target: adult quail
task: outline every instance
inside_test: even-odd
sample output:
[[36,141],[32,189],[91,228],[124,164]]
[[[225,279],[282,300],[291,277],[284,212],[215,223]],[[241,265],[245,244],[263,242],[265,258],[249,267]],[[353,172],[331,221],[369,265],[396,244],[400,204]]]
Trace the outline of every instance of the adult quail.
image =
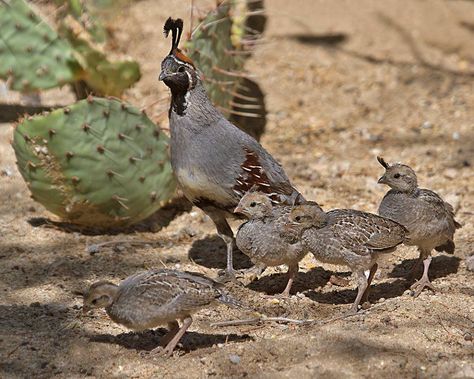
[[[191,315],[197,311],[217,301],[233,306],[242,307],[240,303],[227,294],[222,285],[200,274],[164,269],[158,269],[138,273],[127,278],[118,285],[112,283],[108,281],[100,281],[93,284],[84,295],[83,306],[83,312],[87,313],[91,308],[104,308],[111,319],[115,322],[137,331],[153,328],[168,323],[169,331],[161,342],[165,349],[160,346],[151,351],[156,354],[170,356],[179,341],[192,323]],[[182,320],[181,328],[176,320]]]
[[234,212],[243,214],[249,220],[240,226],[236,235],[236,241],[237,247],[255,263],[257,268],[265,269],[266,266],[276,266],[284,264],[288,265],[288,282],[281,296],[288,296],[295,276],[299,270],[298,263],[306,253],[300,241],[289,241],[281,237],[280,233],[287,220],[292,207],[285,205],[273,205],[268,196],[260,192],[249,191],[243,196]]
[[408,166],[400,163],[388,164],[382,157],[377,157],[378,161],[385,169],[384,175],[378,179],[378,183],[385,184],[392,188],[385,195],[379,207],[378,214],[396,221],[405,226],[409,232],[409,238],[406,242],[407,245],[417,246],[420,252],[418,261],[412,270],[419,266],[423,261],[424,269],[421,279],[414,283],[411,287],[416,298],[425,287],[435,290],[428,277],[428,272],[431,261],[431,253],[433,249],[453,254],[455,249],[453,238],[456,229],[462,227],[454,218],[454,211],[452,206],[446,202],[436,193],[430,190],[419,188],[414,170]]
[[254,139],[228,121],[213,105],[207,95],[199,74],[191,59],[184,55],[178,47],[183,25],[182,19],[173,20],[169,17],[164,26],[165,37],[172,32],[172,46],[170,52],[161,63],[161,72],[159,78],[171,89],[171,104],[169,110],[171,163],[178,182],[185,196],[195,205],[204,211],[214,222],[219,235],[227,245],[227,261],[226,276],[231,278],[235,277],[232,258],[233,247],[235,243],[233,233],[226,219],[231,216],[241,197],[251,188],[255,186],[258,190],[267,194],[274,203],[293,204],[302,196],[291,184],[283,169],[267,151]]
[[[322,262],[348,266],[355,275],[358,285],[358,291],[357,296],[350,309],[351,314],[357,312],[359,304],[367,301],[371,282],[378,267],[377,261],[381,254],[393,252],[405,239],[406,229],[401,225],[393,221],[370,213],[349,209],[335,209],[326,213],[316,203],[309,202],[293,207],[288,220],[287,230],[293,232],[289,235],[292,240],[296,231],[306,249],[313,254],[316,259]],[[366,270],[371,270],[367,279],[365,274]]]

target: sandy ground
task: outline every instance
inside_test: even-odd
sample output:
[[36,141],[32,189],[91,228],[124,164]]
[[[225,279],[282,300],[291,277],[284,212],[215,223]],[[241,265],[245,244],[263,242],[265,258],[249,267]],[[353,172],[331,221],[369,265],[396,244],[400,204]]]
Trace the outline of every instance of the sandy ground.
[[[212,328],[211,322],[255,316],[221,306],[200,311],[172,359],[156,358],[143,354],[156,346],[165,329],[136,334],[112,323],[103,312],[82,316],[80,292],[95,279],[109,279],[117,282],[140,269],[165,266],[201,272],[214,277],[225,264],[224,244],[216,236],[212,223],[202,212],[179,200],[151,221],[120,235],[89,235],[35,224],[34,219],[53,217],[31,198],[16,167],[14,154],[10,146],[11,125],[0,124],[0,376],[4,378],[164,377],[169,378],[236,377],[283,378],[340,377],[474,378],[474,274],[466,269],[464,258],[474,252],[474,179],[473,175],[474,155],[474,3],[467,1],[343,1],[301,1],[267,0],[269,21],[266,39],[248,65],[267,94],[268,124],[262,143],[283,165],[294,184],[307,198],[319,201],[326,209],[348,207],[375,212],[386,189],[375,183],[383,170],[375,159],[376,155],[410,164],[418,173],[420,185],[437,191],[455,206],[457,219],[464,225],[455,235],[456,249],[455,255],[435,254],[430,272],[438,293],[424,292],[417,299],[411,297],[406,276],[418,253],[413,248],[401,247],[391,255],[376,278],[371,299],[375,305],[364,314],[320,325],[267,324]],[[354,283],[341,288],[328,281],[333,273],[350,278],[346,268],[319,264],[308,256],[304,260],[290,300],[276,300],[266,295],[280,291],[285,283],[284,268],[271,268],[258,280],[230,288],[234,295],[267,316],[323,320],[342,314],[356,295]],[[146,109],[158,121],[168,99],[167,90],[157,80],[160,61],[169,48],[161,33],[163,22],[170,15],[189,18],[189,1],[147,1],[136,2],[114,21],[116,52],[125,52],[140,62],[144,78],[127,93],[127,100]],[[90,254],[87,246],[111,240],[150,240],[148,245],[136,246],[125,244]],[[45,95],[46,102],[56,103],[65,97],[53,91]],[[248,267],[248,260],[239,256],[236,267]],[[145,230],[151,223],[155,232]]]

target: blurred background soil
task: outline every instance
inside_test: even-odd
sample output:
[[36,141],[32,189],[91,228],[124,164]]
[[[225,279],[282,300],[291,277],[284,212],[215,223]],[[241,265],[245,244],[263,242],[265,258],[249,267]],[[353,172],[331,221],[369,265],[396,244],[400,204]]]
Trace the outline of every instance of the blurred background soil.
[[[423,292],[418,299],[411,298],[406,275],[418,254],[414,248],[400,247],[384,264],[373,285],[372,301],[376,303],[367,313],[321,325],[266,324],[212,328],[211,322],[256,316],[221,306],[199,312],[174,358],[155,358],[141,354],[156,346],[165,329],[134,334],[112,323],[103,312],[82,316],[80,292],[95,279],[120,280],[141,269],[164,266],[201,272],[214,277],[225,264],[225,249],[211,222],[201,211],[178,199],[146,223],[118,235],[85,234],[34,221],[54,217],[33,201],[16,167],[11,142],[12,124],[0,124],[0,377],[5,378],[153,377],[176,378],[227,377],[290,378],[374,378],[387,377],[428,378],[474,378],[474,274],[466,269],[465,258],[474,252],[474,2],[465,0],[383,0],[360,0],[302,1],[267,0],[268,26],[264,40],[246,68],[256,75],[267,96],[268,125],[261,142],[282,164],[295,185],[307,198],[317,200],[325,209],[349,207],[375,212],[386,189],[376,183],[383,170],[374,157],[407,163],[417,171],[420,185],[437,191],[456,208],[457,218],[464,226],[455,235],[457,249],[454,256],[435,253],[429,274],[439,293]],[[108,48],[113,52],[127,54],[139,62],[144,76],[125,98],[165,125],[169,90],[157,80],[161,60],[169,52],[169,40],[164,40],[161,29],[167,16],[182,17],[189,29],[190,1],[133,1],[111,24],[114,37]],[[342,288],[329,282],[332,273],[351,278],[345,268],[320,264],[308,256],[304,260],[290,299],[281,301],[268,296],[284,288],[286,267],[268,269],[261,278],[244,286],[232,286],[235,296],[269,316],[322,320],[342,314],[356,295],[354,282]],[[68,91],[50,91],[42,96],[47,105],[74,101]],[[121,244],[114,248],[106,246],[96,253],[89,246],[112,240],[147,240],[148,245]],[[248,267],[250,262],[240,255],[236,267]],[[46,16],[51,9],[40,3],[38,7]],[[205,11],[206,3],[194,2]]]

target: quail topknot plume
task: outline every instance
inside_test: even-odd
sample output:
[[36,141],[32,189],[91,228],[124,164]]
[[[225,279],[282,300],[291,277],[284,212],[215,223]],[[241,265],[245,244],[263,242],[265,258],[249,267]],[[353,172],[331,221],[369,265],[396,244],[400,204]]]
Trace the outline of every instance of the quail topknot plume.
[[414,271],[423,261],[424,269],[421,279],[414,283],[411,287],[416,298],[425,287],[435,290],[429,279],[428,274],[431,259],[431,253],[433,249],[453,254],[456,246],[453,241],[455,230],[461,226],[454,218],[454,211],[452,206],[446,202],[436,193],[430,190],[419,188],[415,171],[410,167],[401,163],[389,164],[381,157],[376,158],[385,169],[384,175],[378,179],[378,183],[385,184],[391,188],[384,197],[379,207],[378,214],[396,221],[405,226],[409,232],[409,240],[404,243],[408,245],[417,246],[420,253],[418,261],[411,271]]
[[[296,231],[303,244],[314,257],[321,262],[348,266],[355,275],[358,285],[358,294],[350,309],[350,313],[357,312],[359,304],[367,301],[371,282],[378,267],[377,260],[381,254],[393,252],[405,239],[406,229],[401,225],[393,221],[370,213],[349,209],[336,209],[325,213],[318,204],[310,202],[293,207],[289,217],[287,228],[290,232],[290,239],[294,238],[294,232]],[[364,275],[366,270],[370,270],[369,278]]]
[[292,207],[285,205],[273,205],[267,195],[259,192],[255,192],[251,190],[244,195],[235,210],[236,213],[241,213],[249,219],[240,226],[236,236],[237,247],[253,261],[259,268],[263,269],[267,266],[276,266],[284,264],[288,265],[288,282],[282,294],[284,296],[289,296],[291,288],[294,278],[298,271],[298,264],[307,252],[299,240],[293,241],[289,241],[279,235],[286,222]]
[[198,72],[191,59],[185,56],[178,47],[183,27],[183,21],[169,18],[164,27],[165,35],[172,33],[172,44],[170,52],[161,63],[161,72],[159,78],[171,89],[171,104],[169,109],[171,162],[177,180],[185,196],[195,205],[204,211],[213,221],[221,238],[225,241],[227,248],[227,263],[226,274],[231,278],[235,277],[232,258],[233,249],[235,242],[233,232],[226,219],[231,216],[241,197],[251,188],[255,186],[258,190],[267,194],[272,202],[291,205],[303,198],[291,184],[283,169],[267,151],[253,138],[228,121],[209,100]]
[[[112,320],[131,329],[139,331],[167,324],[170,331],[161,339],[161,345],[151,352],[155,354],[170,356],[179,341],[192,323],[191,315],[197,311],[217,301],[236,307],[243,307],[240,303],[227,294],[222,285],[200,274],[164,269],[159,269],[137,273],[127,278],[118,285],[105,281],[95,282],[84,295],[83,313],[85,313],[94,308],[104,308]],[[180,328],[177,320],[183,321]]]

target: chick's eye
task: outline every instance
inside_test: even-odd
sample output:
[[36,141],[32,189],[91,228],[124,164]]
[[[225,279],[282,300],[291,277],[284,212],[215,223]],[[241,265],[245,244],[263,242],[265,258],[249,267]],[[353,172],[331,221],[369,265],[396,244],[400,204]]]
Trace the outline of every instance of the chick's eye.
[[258,204],[255,202],[251,202],[250,205],[250,207],[254,207]]
[[399,173],[395,173],[397,174],[394,174],[394,178],[398,179],[398,177],[399,179],[401,175]]
[[180,66],[178,69],[178,73],[179,72],[181,73],[185,71],[185,67],[184,66]]
[[295,221],[300,222],[301,220],[301,216],[296,216],[295,219]]
[[97,305],[97,301],[99,300],[95,299],[94,300],[93,299],[91,303],[95,305],[96,303]]

